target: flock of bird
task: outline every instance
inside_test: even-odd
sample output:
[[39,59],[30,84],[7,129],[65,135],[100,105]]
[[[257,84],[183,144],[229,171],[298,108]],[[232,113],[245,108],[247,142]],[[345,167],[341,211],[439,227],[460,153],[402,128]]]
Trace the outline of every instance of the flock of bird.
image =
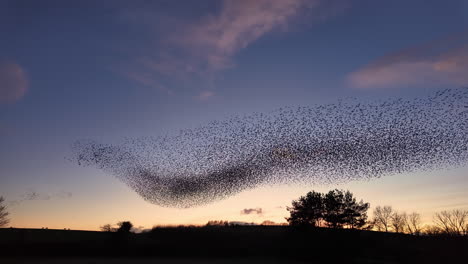
[[423,98],[409,99],[393,99],[363,103],[353,99],[343,100],[333,104],[306,107],[282,108],[267,114],[256,113],[245,116],[237,116],[221,121],[215,121],[195,129],[187,129],[170,136],[134,139],[128,140],[119,145],[111,145],[90,141],[78,141],[72,146],[79,165],[96,167],[116,176],[146,200],[157,205],[169,207],[193,207],[213,202],[261,185],[292,183],[334,184],[356,180],[369,179],[391,174],[406,173],[461,166],[468,161],[468,88],[442,90]]

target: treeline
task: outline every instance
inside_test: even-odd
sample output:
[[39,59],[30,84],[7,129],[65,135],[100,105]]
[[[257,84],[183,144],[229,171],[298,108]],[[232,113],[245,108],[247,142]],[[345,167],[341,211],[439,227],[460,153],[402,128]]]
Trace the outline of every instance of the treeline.
[[305,225],[315,227],[344,228],[374,230],[384,232],[390,232],[403,233],[415,235],[439,235],[462,236],[468,236],[468,210],[460,210],[444,211],[436,213],[433,218],[433,224],[423,226],[420,214],[416,212],[408,213],[394,210],[391,206],[377,206],[373,211],[373,216],[369,221],[367,214],[370,204],[362,201],[357,202],[352,192],[336,189],[325,193],[321,193],[313,191],[309,192],[304,196],[292,201],[292,206],[286,208],[290,213],[290,217],[286,218],[289,224],[293,226]]
[[428,235],[442,235],[461,236],[468,235],[468,210],[463,210],[457,209],[449,211],[444,211],[433,214],[433,224],[429,225],[422,225],[420,214],[415,212],[409,213],[396,211],[390,206],[378,206],[374,209],[372,223],[375,230],[380,231],[402,233],[417,235],[423,234]]
[[[423,225],[420,214],[416,212],[408,213],[393,209],[392,206],[376,206],[373,211],[372,218],[369,219],[368,212],[370,204],[361,200],[358,201],[350,191],[334,189],[326,193],[312,191],[292,201],[292,205],[287,208],[291,216],[285,218],[290,226],[299,226],[322,227],[337,229],[341,229],[345,228],[350,229],[372,230],[384,232],[404,233],[414,235],[438,235],[461,236],[468,236],[468,210],[460,210],[444,211],[436,213],[433,218],[433,224],[427,225]],[[222,227],[246,225],[285,225],[266,220],[260,224],[220,220],[209,220],[205,226],[186,226],[180,225],[175,227],[183,228],[210,227]],[[101,227],[101,231],[111,232],[124,231],[129,232],[133,225],[128,222],[119,222],[116,227],[109,225],[105,225]],[[159,226],[152,229],[163,228],[165,226]]]
[[125,233],[129,233],[132,231],[133,225],[130,221],[120,221],[122,222],[118,222],[116,227],[110,224],[106,224],[100,227],[100,230],[104,232],[114,232]]

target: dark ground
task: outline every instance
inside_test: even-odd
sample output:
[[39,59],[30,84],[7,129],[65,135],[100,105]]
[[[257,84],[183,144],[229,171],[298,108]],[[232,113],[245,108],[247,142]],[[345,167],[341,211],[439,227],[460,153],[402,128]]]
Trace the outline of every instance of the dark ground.
[[284,226],[235,226],[229,227],[180,228],[158,228],[149,233],[139,234],[127,234],[86,231],[27,229],[0,229],[0,263],[145,263],[314,263],[328,263],[338,261],[338,263],[465,263],[468,259],[468,237],[431,237],[367,231],[295,228]]

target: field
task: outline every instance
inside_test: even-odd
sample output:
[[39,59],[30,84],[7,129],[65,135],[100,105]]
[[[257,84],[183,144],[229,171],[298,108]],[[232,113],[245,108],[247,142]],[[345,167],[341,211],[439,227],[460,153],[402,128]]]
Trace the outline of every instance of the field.
[[368,231],[296,228],[285,226],[234,226],[228,227],[179,228],[158,228],[148,233],[138,234],[127,234],[87,231],[27,229],[0,229],[0,263],[150,263],[298,263],[326,263],[332,261],[352,263],[451,263],[468,258],[468,239],[464,237],[430,237]]

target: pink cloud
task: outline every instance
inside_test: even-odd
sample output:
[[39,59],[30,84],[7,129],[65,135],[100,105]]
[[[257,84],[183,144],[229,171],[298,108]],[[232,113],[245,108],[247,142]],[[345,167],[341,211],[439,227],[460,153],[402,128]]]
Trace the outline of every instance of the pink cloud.
[[359,88],[377,88],[394,87],[402,85],[407,86],[424,85],[428,86],[437,85],[458,85],[456,86],[468,85],[468,35],[464,33],[453,37],[441,39],[406,49],[384,56],[364,67],[352,73],[348,76],[348,80],[352,86]]
[[[181,82],[193,86],[193,80],[210,83],[207,85],[212,87],[218,73],[224,70],[235,66],[233,57],[243,49],[267,34],[276,31],[290,31],[295,21],[307,17],[308,24],[315,19],[322,20],[329,15],[336,15],[337,6],[336,1],[310,0],[223,0],[218,11],[202,16],[197,19],[190,21],[179,19],[172,17],[162,21],[151,23],[146,18],[145,23],[150,24],[151,32],[156,32],[154,40],[157,48],[148,50],[145,54],[133,61],[135,72],[143,73],[147,76],[152,75],[151,80],[166,80],[166,83]],[[136,81],[145,85],[149,78],[132,78]],[[161,24],[171,25],[171,30],[161,28]],[[314,17],[310,16],[314,12]]]
[[215,97],[215,93],[211,91],[202,91],[201,93],[196,96],[196,100],[197,99],[201,101],[206,101],[211,99]]
[[28,81],[27,76],[25,72],[21,66],[15,63],[11,62],[0,62],[0,103],[11,103],[15,102],[24,96],[28,88]]
[[276,29],[281,29],[286,30],[289,23],[295,18],[319,4],[319,0],[225,0],[219,13],[206,16],[194,23],[187,24],[180,34],[170,36],[171,42],[188,51],[188,53],[200,60],[208,70],[222,70],[232,66],[231,57],[240,50],[246,47],[266,34]]

